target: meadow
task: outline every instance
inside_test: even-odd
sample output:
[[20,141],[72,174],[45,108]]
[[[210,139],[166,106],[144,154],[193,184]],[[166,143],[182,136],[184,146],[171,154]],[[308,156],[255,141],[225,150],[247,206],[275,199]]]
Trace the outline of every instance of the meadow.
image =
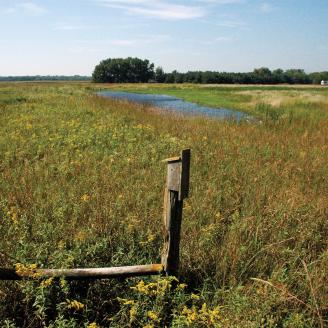
[[[325,327],[328,319],[328,251],[327,246],[328,224],[328,88],[289,86],[259,86],[126,84],[118,85],[82,83],[0,83],[0,267],[14,267],[18,270],[31,270],[35,267],[95,267],[158,263],[162,244],[162,207],[165,164],[161,160],[179,154],[182,148],[192,148],[190,198],[185,201],[181,247],[181,275],[177,283],[173,278],[152,277],[84,282],[36,278],[28,281],[0,282],[0,327],[89,327],[241,327],[286,328]],[[167,115],[147,106],[96,97],[94,92],[105,89],[168,94],[205,105],[233,108],[252,114],[258,119],[257,123],[225,121]]]

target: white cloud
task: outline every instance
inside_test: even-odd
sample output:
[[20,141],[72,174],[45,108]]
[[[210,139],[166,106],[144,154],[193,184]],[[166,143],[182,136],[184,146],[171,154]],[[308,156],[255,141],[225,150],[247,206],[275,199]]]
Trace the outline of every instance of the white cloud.
[[205,13],[203,9],[195,7],[190,7],[179,5],[174,5],[160,4],[159,6],[151,8],[139,8],[141,7],[130,8],[129,11],[133,13],[140,14],[150,17],[160,18],[161,19],[182,20],[203,17]]
[[265,2],[261,4],[260,7],[260,11],[263,13],[270,13],[275,10],[274,6],[269,3]]
[[243,21],[239,20],[229,19],[224,19],[216,23],[218,24],[216,25],[229,28],[241,28],[246,27],[246,25]]
[[36,16],[44,14],[48,12],[45,8],[33,2],[29,1],[24,1],[26,2],[21,2],[12,6],[2,10],[1,13],[6,15],[13,14],[20,14]]
[[221,36],[214,39],[215,42],[223,42],[232,41],[233,39],[231,37]]
[[231,37],[225,36],[219,36],[221,37],[217,37],[211,40],[209,40],[201,41],[202,44],[207,45],[212,45],[220,43],[225,43],[234,41],[235,40]]
[[46,13],[47,11],[45,8],[32,2],[24,2],[19,4],[16,6],[26,12],[25,13],[33,15],[40,15]]
[[198,18],[206,16],[206,11],[204,8],[197,6],[183,5],[173,4],[166,1],[160,0],[95,0],[107,7],[113,8],[120,9],[124,11],[129,14],[139,15],[147,17],[152,18],[167,20],[185,20]]

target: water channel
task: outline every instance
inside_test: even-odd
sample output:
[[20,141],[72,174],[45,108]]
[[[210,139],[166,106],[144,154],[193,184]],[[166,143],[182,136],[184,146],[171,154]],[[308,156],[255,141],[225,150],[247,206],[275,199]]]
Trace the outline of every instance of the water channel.
[[199,105],[195,103],[185,101],[181,99],[172,96],[157,94],[143,94],[126,92],[116,91],[103,91],[96,93],[100,96],[111,98],[152,105],[161,109],[174,112],[179,113],[184,115],[203,116],[220,119],[232,119],[238,122],[242,120],[252,120],[251,116],[245,113],[231,109],[225,108],[216,108]]

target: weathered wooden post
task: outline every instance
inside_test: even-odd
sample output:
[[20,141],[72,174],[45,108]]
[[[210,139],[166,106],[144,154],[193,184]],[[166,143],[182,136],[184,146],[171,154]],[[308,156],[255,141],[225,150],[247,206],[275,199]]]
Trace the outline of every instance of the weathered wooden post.
[[183,199],[188,197],[189,192],[190,158],[191,155],[190,148],[182,151],[181,157],[175,157],[164,160],[167,162],[167,179],[164,196],[164,225],[165,229],[164,236],[164,246],[162,256],[162,263],[165,273],[168,275],[178,276],[179,270],[179,257],[180,239],[183,205]]

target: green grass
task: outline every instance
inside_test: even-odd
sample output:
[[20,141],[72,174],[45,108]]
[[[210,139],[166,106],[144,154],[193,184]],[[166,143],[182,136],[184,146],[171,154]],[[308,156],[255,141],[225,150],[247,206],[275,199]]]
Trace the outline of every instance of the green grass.
[[[185,203],[181,247],[181,282],[186,283],[175,290],[169,289],[170,281],[154,278],[83,282],[47,281],[0,282],[0,327],[7,327],[111,327],[162,327],[166,324],[175,327],[321,327],[327,319],[327,264],[328,144],[328,92],[325,88],[225,86],[210,87],[185,85],[101,85],[70,83],[1,83],[0,88],[0,265],[10,267],[18,263],[43,267],[88,267],[144,264],[159,261],[162,242],[162,197],[165,178],[165,164],[160,160],[179,154],[182,148],[192,148],[191,190],[190,197]],[[162,115],[145,106],[95,97],[92,92],[101,88],[109,88],[132,91],[165,93],[207,105],[245,110],[261,119],[263,124],[239,123]],[[174,316],[168,317],[168,304]]]

